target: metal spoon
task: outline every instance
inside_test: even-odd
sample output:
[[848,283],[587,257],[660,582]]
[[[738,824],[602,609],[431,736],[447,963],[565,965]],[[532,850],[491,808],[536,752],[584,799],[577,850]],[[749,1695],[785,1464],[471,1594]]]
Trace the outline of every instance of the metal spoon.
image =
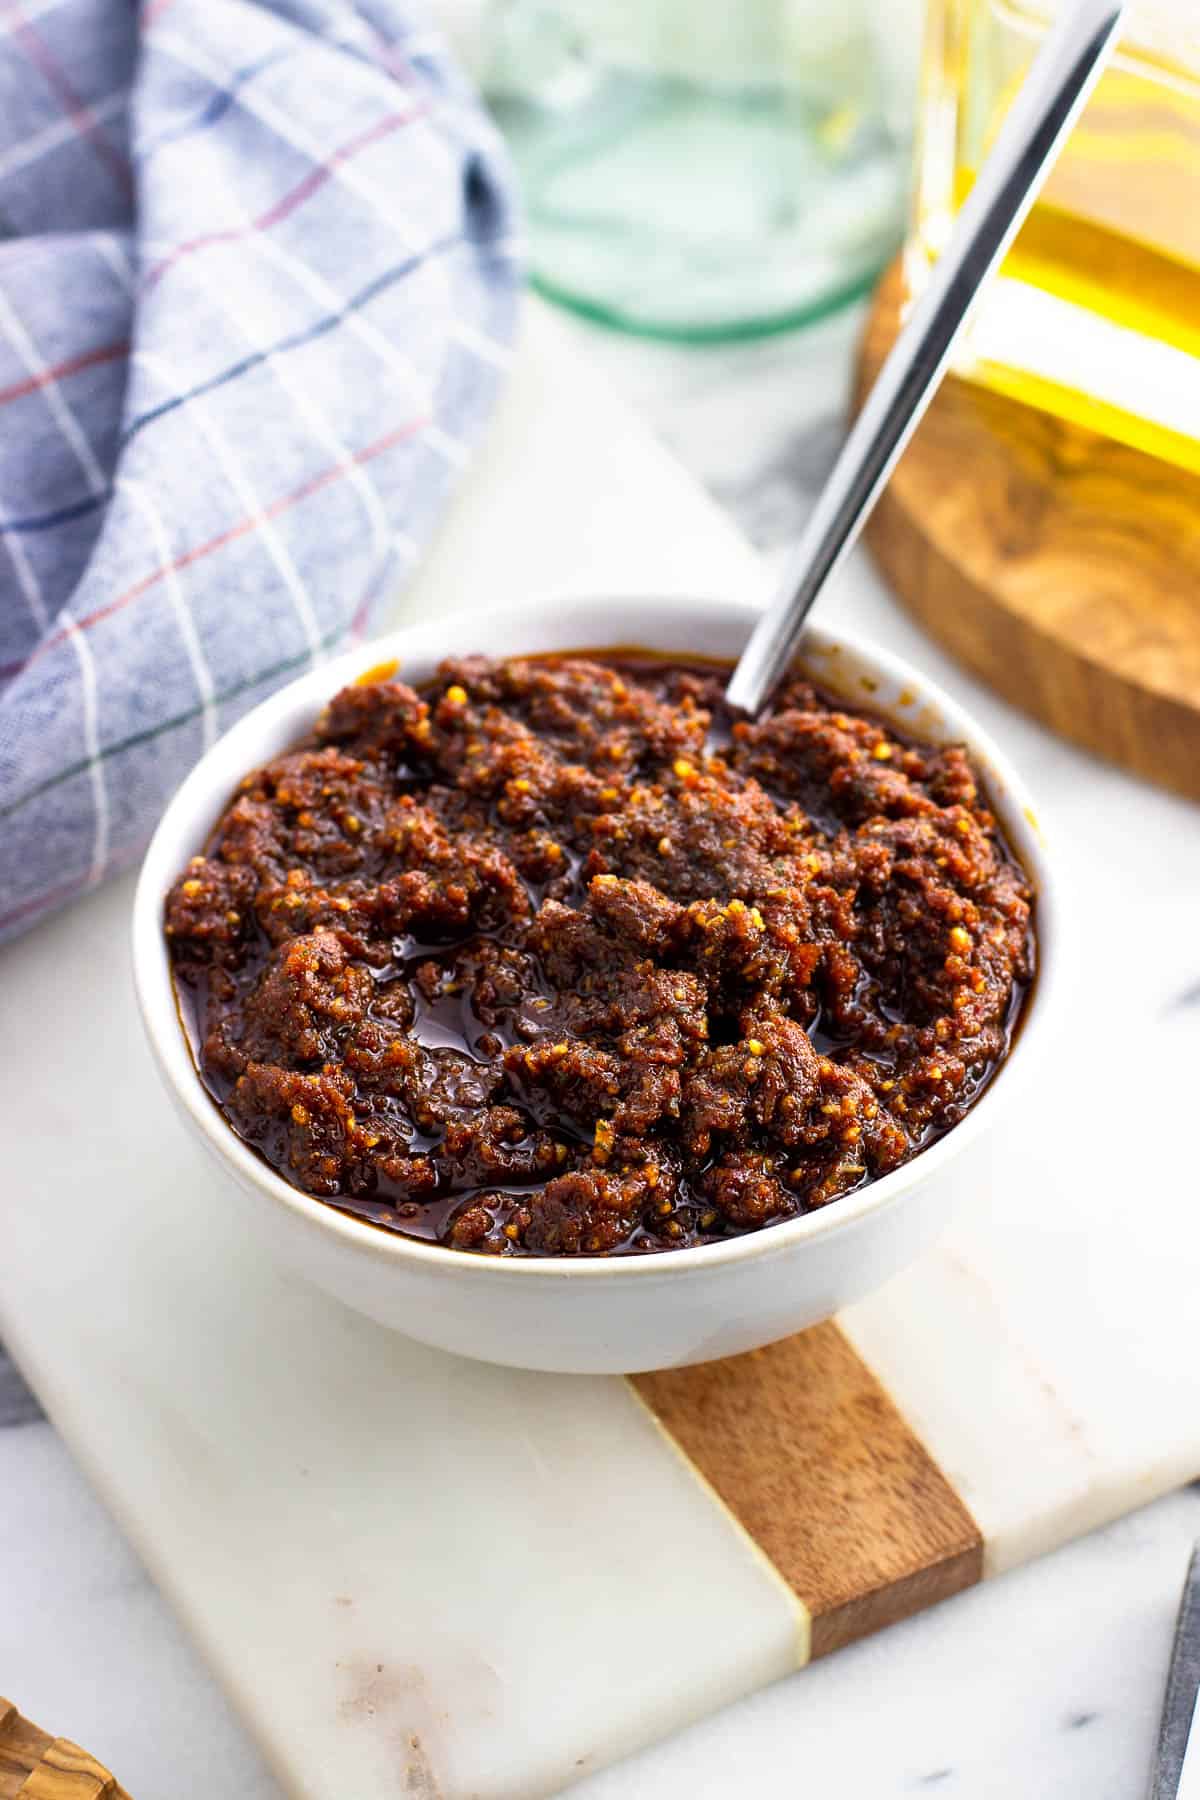
[[727,685],[726,699],[731,711],[752,716],[760,710],[787,668],[810,609],[856,539],[881,490],[937,388],[972,301],[1010,245],[1054,163],[1058,151],[1103,70],[1128,7],[1128,0],[1069,0],[1049,32],[961,212],[950,241],[887,358],[848,437],[801,538],[791,554],[776,595],[753,632]]
[[1192,1555],[1179,1615],[1160,1732],[1148,1800],[1181,1800],[1197,1791],[1191,1782],[1200,1776],[1200,1596],[1200,1544]]

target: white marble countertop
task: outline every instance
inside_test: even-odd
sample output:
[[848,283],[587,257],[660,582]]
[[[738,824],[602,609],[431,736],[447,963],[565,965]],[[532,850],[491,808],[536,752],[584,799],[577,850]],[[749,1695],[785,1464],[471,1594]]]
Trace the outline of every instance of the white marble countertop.
[[[1170,1497],[1088,1539],[814,1667],[574,1790],[581,1800],[696,1800],[742,1793],[764,1800],[838,1791],[879,1800],[928,1791],[980,1800],[1059,1800],[1066,1794],[1113,1800],[1142,1793],[1158,1717],[1172,1626],[1191,1542],[1200,1536],[1200,1488]],[[199,1800],[217,1792],[248,1800],[278,1800],[279,1793],[199,1659],[48,1424],[0,1356],[0,1684],[32,1715],[88,1744],[136,1783],[135,1800]],[[805,334],[724,350],[685,351],[628,342],[579,325],[578,340],[768,554],[793,532],[837,445],[856,320],[848,314]],[[1189,937],[1179,966],[1179,1005],[1200,1002],[1200,974]]]

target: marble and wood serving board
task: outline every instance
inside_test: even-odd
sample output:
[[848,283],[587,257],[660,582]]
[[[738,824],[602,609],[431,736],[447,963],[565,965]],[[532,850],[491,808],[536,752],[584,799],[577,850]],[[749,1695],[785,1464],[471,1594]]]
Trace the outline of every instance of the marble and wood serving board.
[[[263,1263],[242,1240],[236,1203],[161,1096],[136,1020],[126,955],[130,881],[117,882],[0,956],[2,1198],[0,1205],[0,1334],[239,1706],[290,1793],[307,1800],[410,1794],[429,1800],[533,1800],[842,1644],[955,1593],[1200,1473],[1200,1364],[1196,1338],[1200,1195],[1191,1149],[1200,992],[1177,994],[1178,931],[1200,889],[1198,813],[1068,749],[975,690],[965,695],[1026,768],[1077,911],[1078,982],[1056,1055],[1005,1130],[954,1166],[959,1219],[940,1248],[837,1321],[750,1357],[625,1381],[517,1374],[442,1355],[377,1328]],[[753,591],[762,568],[713,507],[569,356],[537,309],[495,434],[404,611],[525,599],[532,591]],[[848,618],[912,654],[915,638],[859,565],[838,594]]]

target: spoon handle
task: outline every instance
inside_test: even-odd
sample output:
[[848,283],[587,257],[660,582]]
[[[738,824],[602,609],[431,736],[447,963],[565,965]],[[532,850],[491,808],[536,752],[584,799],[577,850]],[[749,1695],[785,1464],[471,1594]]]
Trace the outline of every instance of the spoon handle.
[[936,390],[971,303],[1022,224],[1054,162],[1058,150],[1100,76],[1129,0],[1069,0],[1052,26],[961,211],[954,232],[886,360],[848,436],[814,510],[786,566],[777,593],[752,634],[729,681],[726,698],[731,710],[752,716],[758,712],[787,668],[807,615],[825,583],[852,546],[889,475]]

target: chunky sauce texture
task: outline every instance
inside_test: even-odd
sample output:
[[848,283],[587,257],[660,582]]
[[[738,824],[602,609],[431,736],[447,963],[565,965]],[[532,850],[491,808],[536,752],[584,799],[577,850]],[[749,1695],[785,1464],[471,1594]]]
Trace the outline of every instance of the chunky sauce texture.
[[759,722],[731,724],[722,714],[723,669],[614,656],[448,661],[421,693],[390,679],[348,688],[334,698],[309,739],[244,779],[211,838],[169,892],[164,924],[203,1079],[233,1127],[294,1185],[381,1225],[477,1253],[536,1256],[664,1251],[745,1233],[822,1207],[903,1163],[963,1117],[1005,1055],[1032,973],[1031,889],[1005,843],[965,751],[913,743],[794,677]]

